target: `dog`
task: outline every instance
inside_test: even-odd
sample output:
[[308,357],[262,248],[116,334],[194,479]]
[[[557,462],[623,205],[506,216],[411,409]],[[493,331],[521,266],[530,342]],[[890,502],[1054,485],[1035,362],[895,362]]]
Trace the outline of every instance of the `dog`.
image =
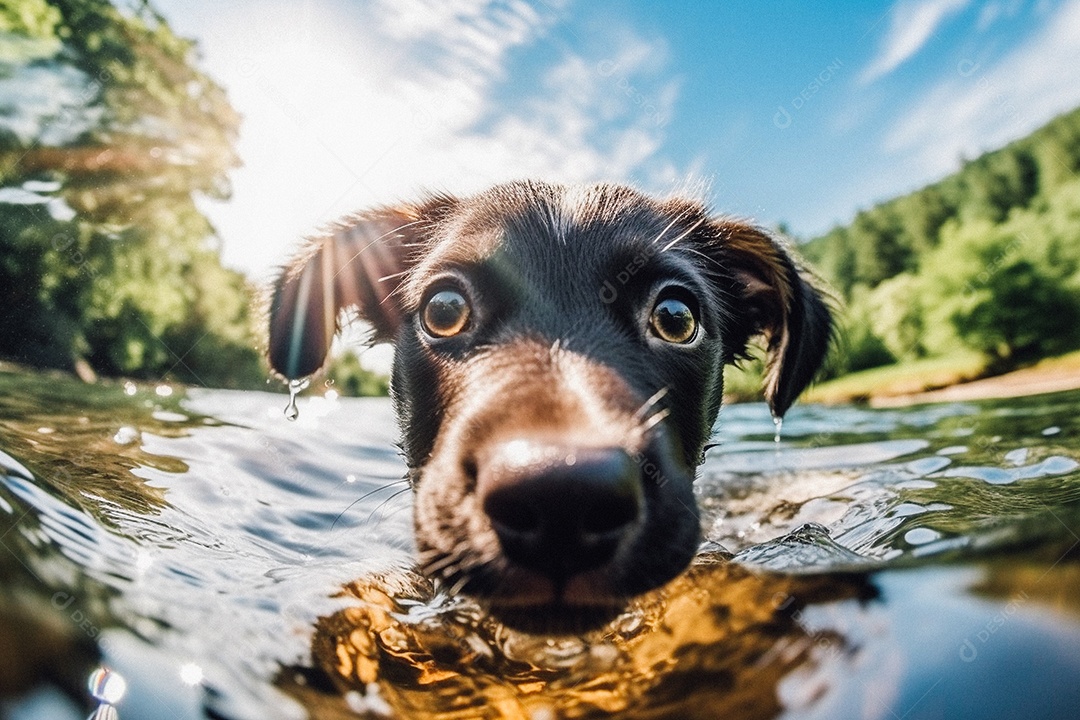
[[574,186],[519,180],[465,198],[437,193],[417,202],[377,208],[345,218],[309,241],[278,277],[270,299],[268,355],[272,368],[287,380],[308,377],[322,367],[346,309],[354,309],[373,327],[371,341],[395,343],[391,385],[414,502],[415,536],[422,572],[475,599],[504,624],[532,631],[555,632],[602,626],[636,596],[667,583],[690,565],[702,533],[692,485],[722,401],[723,366],[745,357],[749,342],[762,335],[766,348],[765,398],[779,418],[820,370],[834,325],[826,296],[785,244],[747,222],[711,215],[701,201],[679,197],[657,199],[616,183]]

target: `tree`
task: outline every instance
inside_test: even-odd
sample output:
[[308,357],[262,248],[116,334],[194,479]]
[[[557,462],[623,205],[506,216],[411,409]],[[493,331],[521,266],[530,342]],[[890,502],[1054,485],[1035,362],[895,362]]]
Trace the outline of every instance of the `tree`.
[[340,393],[347,396],[386,396],[389,392],[389,379],[363,367],[355,353],[351,351],[345,351],[332,359],[326,371],[329,380]]
[[870,291],[866,286],[856,286],[852,291],[852,300],[845,312],[841,314],[838,352],[826,370],[828,377],[834,377],[848,373],[889,364],[895,361],[897,357],[890,349],[875,330],[870,304],[865,300]]
[[899,359],[912,359],[924,357],[928,354],[925,344],[925,309],[923,303],[923,284],[915,274],[901,273],[881,283],[857,304],[863,306],[871,329],[884,345],[892,356]]
[[951,220],[1005,222],[1012,211],[1021,210],[1042,199],[1080,175],[1080,112],[1079,108],[1054,119],[1027,137],[964,164],[958,172],[934,184],[859,212],[849,225],[837,227],[803,245],[806,255],[820,267],[822,274],[847,296],[858,283],[873,286],[899,273],[919,270],[926,253],[940,245],[942,228]]
[[[1080,293],[1074,281],[1076,262],[1063,262],[1045,217],[1037,212],[1016,214],[1006,225],[995,225],[987,221],[951,226],[943,238],[942,247],[929,258],[922,284],[926,305],[927,344],[940,355],[950,349],[937,338],[942,336],[941,326],[946,326],[967,346],[986,354],[993,370],[1007,369],[1042,356],[1066,351],[1080,345]],[[937,327],[937,336],[928,329]]]
[[5,0],[0,6],[0,97],[21,98],[28,83],[47,82],[59,89],[51,105],[17,102],[0,113],[0,186],[16,193],[21,205],[4,204],[0,249],[0,353],[33,364],[70,367],[86,361],[101,373],[156,377],[168,375],[184,381],[252,385],[263,379],[251,313],[253,293],[242,275],[221,267],[214,230],[195,204],[198,196],[226,199],[230,191],[227,173],[239,163],[234,149],[239,119],[219,85],[197,69],[194,43],[177,37],[147,2],[122,11],[105,0]]
[[847,356],[837,367],[848,372],[883,360],[888,355],[900,358],[949,355],[970,347],[984,353],[991,369],[1003,369],[1080,346],[1080,108],[1056,118],[1027,137],[964,164],[958,172],[928,187],[859,212],[850,225],[836,228],[804,245],[805,253],[848,301]]
[[1021,146],[1010,146],[994,153],[987,154],[968,164],[960,174],[964,189],[964,200],[961,209],[963,215],[972,219],[985,218],[995,222],[1002,222],[1012,209],[1026,206],[1038,189],[1038,173],[1034,158]]
[[854,268],[856,281],[873,287],[884,280],[908,268],[911,261],[910,248],[904,246],[901,239],[902,233],[899,220],[888,207],[882,206],[858,213],[850,229],[850,244],[854,257]]

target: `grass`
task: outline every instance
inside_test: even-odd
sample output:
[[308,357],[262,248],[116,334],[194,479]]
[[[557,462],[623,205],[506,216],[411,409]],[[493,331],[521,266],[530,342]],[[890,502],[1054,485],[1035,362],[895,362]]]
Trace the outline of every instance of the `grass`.
[[[973,352],[964,352],[942,357],[904,362],[850,374],[812,387],[803,396],[804,401],[826,403],[864,401],[874,397],[900,396],[933,390],[987,377],[987,362],[984,356]],[[1080,372],[1080,350],[1044,359],[1034,364],[1014,371],[1017,375],[1054,374],[1069,372]]]
[[953,355],[902,362],[849,374],[811,387],[803,396],[804,401],[826,403],[861,401],[874,396],[892,396],[910,394],[949,386],[976,379],[985,375],[987,364],[986,357],[976,352],[959,352]]
[[[948,356],[909,361],[853,373],[812,386],[802,396],[801,401],[829,404],[866,401],[874,397],[893,397],[928,391],[982,378],[987,376],[987,360],[979,353],[962,351]],[[742,367],[725,367],[725,397],[728,402],[762,401],[760,361],[749,361]],[[1080,372],[1080,349],[1066,354],[1045,359],[1017,371],[1022,374]]]

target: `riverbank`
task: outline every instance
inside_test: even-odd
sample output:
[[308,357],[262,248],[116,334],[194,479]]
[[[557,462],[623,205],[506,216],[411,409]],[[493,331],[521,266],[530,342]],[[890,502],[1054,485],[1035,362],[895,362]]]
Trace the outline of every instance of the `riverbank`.
[[1080,351],[1045,359],[1032,366],[992,377],[983,377],[983,363],[977,355],[919,361],[863,371],[817,385],[806,392],[802,401],[829,404],[861,402],[874,407],[899,407],[925,403],[963,401],[1015,397],[1080,389]]

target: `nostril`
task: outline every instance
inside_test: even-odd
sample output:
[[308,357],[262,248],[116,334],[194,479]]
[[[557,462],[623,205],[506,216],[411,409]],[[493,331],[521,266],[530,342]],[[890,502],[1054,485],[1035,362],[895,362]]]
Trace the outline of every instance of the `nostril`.
[[604,498],[601,502],[582,507],[580,528],[584,533],[592,535],[605,535],[619,531],[636,520],[640,511],[639,502],[636,496],[627,493],[622,495],[615,495]]
[[506,491],[489,493],[484,499],[483,508],[488,517],[501,529],[520,534],[534,533],[541,529],[541,520],[539,514],[528,499],[515,497],[514,493]]
[[476,488],[478,470],[476,461],[474,457],[470,456],[464,459],[462,463],[462,469],[466,478],[467,483],[470,488]]

